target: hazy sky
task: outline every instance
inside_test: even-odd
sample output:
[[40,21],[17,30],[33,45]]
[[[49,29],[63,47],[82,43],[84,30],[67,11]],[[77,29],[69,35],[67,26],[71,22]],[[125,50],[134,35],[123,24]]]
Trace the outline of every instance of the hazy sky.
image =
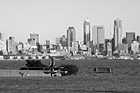
[[21,41],[23,42],[27,41],[27,38],[29,38],[29,34],[32,32],[41,34],[40,35],[40,39],[41,43],[45,43],[45,40],[50,39],[53,43],[55,42],[55,38],[64,35],[66,35],[66,32],[69,26],[74,26],[76,30],[76,39],[82,41],[83,41],[83,24],[84,20],[88,18],[91,23],[91,27],[94,25],[104,25],[105,29],[105,37],[106,37],[110,36],[107,34],[111,31],[113,35],[113,21],[117,18],[122,19],[123,35],[127,32],[136,32],[136,35],[140,35],[140,0],[0,0],[0,32],[3,32],[5,35],[5,40],[10,36],[14,36],[17,41]]

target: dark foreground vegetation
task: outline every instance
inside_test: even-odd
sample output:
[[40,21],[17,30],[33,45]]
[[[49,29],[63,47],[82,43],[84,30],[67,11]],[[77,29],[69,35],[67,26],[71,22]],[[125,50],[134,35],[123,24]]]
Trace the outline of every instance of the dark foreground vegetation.
[[[74,65],[78,67],[78,71],[76,75],[72,75],[63,77],[0,77],[0,93],[49,93],[140,93],[140,61],[136,60],[93,60],[73,61],[59,60],[61,61],[56,61],[56,66],[61,66],[63,64],[70,65]],[[25,61],[0,61],[0,69],[20,69],[20,67],[26,67],[27,62]],[[113,68],[113,73],[102,73],[97,76],[93,69],[97,67]],[[49,66],[50,60],[45,60],[40,62],[43,64]]]
[[[25,63],[26,67],[21,67],[20,70],[50,70],[52,67],[49,66],[42,63],[41,60],[26,60],[27,63],[26,64]],[[74,74],[75,76],[78,71],[78,67],[75,65],[65,64],[64,64],[57,66],[53,67],[53,69],[56,70],[60,69],[62,71],[68,71],[68,73],[64,74],[63,72],[63,76],[71,75]]]

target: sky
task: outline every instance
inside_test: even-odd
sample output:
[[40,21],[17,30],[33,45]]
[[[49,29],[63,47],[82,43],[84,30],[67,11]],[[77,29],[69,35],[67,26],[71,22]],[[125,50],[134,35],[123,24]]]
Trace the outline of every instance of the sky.
[[40,42],[45,44],[45,40],[51,40],[52,43],[55,43],[55,38],[64,35],[66,35],[67,29],[72,26],[75,27],[76,33],[76,40],[83,42],[83,24],[84,20],[88,19],[90,21],[91,25],[91,32],[92,30],[92,26],[97,25],[103,25],[105,28],[105,37],[108,38],[110,37],[109,33],[113,34],[113,28],[114,20],[118,18],[123,21],[122,22],[122,29],[123,35],[124,37],[126,32],[134,32],[137,34],[135,35],[140,35],[140,0],[0,0],[0,32],[4,32],[4,40],[9,39],[7,38],[11,36],[15,37],[16,41],[26,42],[30,35],[30,33],[39,33],[40,37]]

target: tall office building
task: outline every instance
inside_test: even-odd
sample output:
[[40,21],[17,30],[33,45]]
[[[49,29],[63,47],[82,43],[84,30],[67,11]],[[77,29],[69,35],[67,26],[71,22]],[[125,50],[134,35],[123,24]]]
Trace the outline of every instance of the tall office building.
[[79,42],[75,41],[77,42],[72,42],[72,49],[71,49],[74,55],[75,54],[78,52],[78,48]]
[[50,45],[51,43],[51,41],[50,40],[46,40],[46,45]]
[[118,48],[118,44],[121,44],[122,42],[122,20],[121,20],[117,18],[114,22],[114,45],[115,43],[114,47],[115,45],[115,50],[119,49]]
[[17,50],[20,51],[22,51],[24,47],[24,44],[22,42],[18,42]]
[[140,36],[137,36],[137,42],[139,42],[140,44]]
[[93,43],[94,45],[99,44],[104,44],[105,40],[105,35],[104,37],[105,33],[105,30],[103,26],[93,26],[93,30],[92,28],[93,32],[92,30]]
[[89,20],[84,20],[84,25],[83,23],[84,31],[84,37],[83,44],[86,45],[87,45],[88,42],[90,42],[90,24]]
[[130,47],[132,43],[133,40],[134,42],[135,38],[135,32],[126,32],[126,41],[128,45],[128,47]]
[[0,55],[4,54],[5,51],[6,53],[6,44],[2,41],[0,39],[0,50],[2,53],[3,54],[0,53]]
[[96,47],[96,51],[101,52],[99,53],[103,53],[103,52],[105,48],[105,35],[104,37],[105,33],[105,30],[103,26],[93,26],[93,27],[92,31],[93,29],[92,33],[93,41],[93,45],[94,45],[98,46]]
[[30,38],[29,40],[28,38],[28,43],[32,46],[36,47],[37,45],[36,39],[34,38]]
[[107,56],[110,56],[108,57],[112,56],[112,44],[109,42],[107,42],[107,47],[106,45],[107,51]]
[[56,40],[56,44],[62,44],[60,45],[64,48],[65,47],[67,47],[67,39],[64,34],[62,37],[57,37]]
[[35,33],[30,33],[30,39],[35,39],[36,43],[39,43],[39,34]]
[[62,47],[66,47],[67,45],[67,39],[64,34],[61,38],[61,43]]
[[46,40],[46,48],[47,50],[50,46],[51,42],[50,40]]
[[75,42],[76,40],[76,32],[74,27],[69,27],[67,31],[67,47],[72,47],[72,42]]
[[57,44],[61,44],[61,37],[56,37],[56,42],[55,43]]
[[16,54],[17,51],[16,48],[15,38],[13,37],[9,37],[8,41],[7,39],[6,42],[6,49],[9,54]]
[[1,31],[0,34],[0,40],[4,42],[4,35]]

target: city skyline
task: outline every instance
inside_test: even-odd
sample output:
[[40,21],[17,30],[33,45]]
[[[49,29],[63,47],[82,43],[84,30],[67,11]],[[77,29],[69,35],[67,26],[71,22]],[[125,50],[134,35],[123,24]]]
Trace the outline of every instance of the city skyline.
[[47,39],[51,40],[53,44],[55,41],[55,37],[60,37],[58,36],[66,35],[67,28],[71,26],[76,28],[75,29],[77,34],[76,35],[76,40],[83,42],[83,23],[86,18],[88,18],[91,24],[90,30],[92,30],[93,25],[103,25],[105,28],[105,38],[109,38],[108,37],[111,32],[112,36],[111,34],[112,37],[114,32],[113,29],[113,21],[117,18],[121,19],[122,21],[122,31],[123,37],[125,36],[125,32],[136,32],[136,35],[140,35],[139,27],[139,23],[140,19],[139,20],[140,13],[138,12],[140,7],[140,1],[138,0],[107,0],[106,1],[100,0],[89,0],[87,1],[83,0],[71,1],[59,0],[61,1],[53,0],[27,0],[21,1],[11,0],[13,1],[8,0],[4,0],[4,1],[0,0],[0,14],[1,12],[0,19],[0,32],[3,32],[5,36],[4,37],[5,41],[8,37],[12,36],[16,38],[14,39],[17,41],[25,42],[29,36],[30,32],[39,33],[40,35],[40,42],[44,44]]

